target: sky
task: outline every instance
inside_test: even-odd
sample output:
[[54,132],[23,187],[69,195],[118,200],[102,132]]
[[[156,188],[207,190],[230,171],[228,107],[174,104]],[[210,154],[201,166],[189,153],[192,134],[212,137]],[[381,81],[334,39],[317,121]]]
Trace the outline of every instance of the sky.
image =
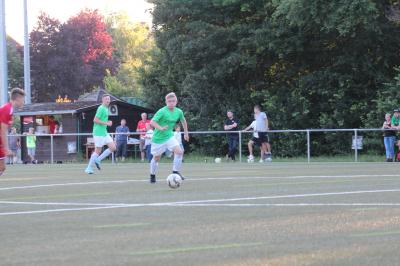
[[[123,11],[128,14],[132,21],[137,22],[145,22],[151,24],[151,15],[148,11],[152,6],[144,0],[27,0],[28,4],[28,22],[29,32],[33,29],[36,24],[38,15],[42,11],[48,14],[52,17],[56,18],[63,22],[67,21],[72,16],[77,14],[81,10],[85,8],[98,9],[101,13],[105,15],[110,13]],[[23,8],[23,0],[5,0],[6,10],[6,28],[7,34],[16,40],[23,45],[24,33]]]

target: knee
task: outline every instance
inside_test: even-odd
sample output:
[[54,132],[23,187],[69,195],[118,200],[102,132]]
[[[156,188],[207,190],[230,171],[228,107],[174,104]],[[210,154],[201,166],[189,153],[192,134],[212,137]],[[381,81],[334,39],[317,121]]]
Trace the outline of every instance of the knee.
[[174,153],[175,156],[182,156],[184,152],[183,151],[183,150],[179,148],[175,150]]

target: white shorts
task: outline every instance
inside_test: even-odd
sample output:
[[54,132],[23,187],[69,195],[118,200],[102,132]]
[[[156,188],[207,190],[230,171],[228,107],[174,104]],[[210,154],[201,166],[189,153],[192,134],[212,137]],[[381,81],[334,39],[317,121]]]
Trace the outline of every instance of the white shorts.
[[151,154],[154,156],[159,156],[161,155],[168,150],[173,151],[175,147],[180,146],[179,142],[177,141],[175,137],[171,137],[169,140],[161,144],[159,144],[152,142],[151,145]]
[[97,148],[101,148],[105,145],[109,144],[109,143],[113,142],[113,140],[110,135],[106,135],[108,136],[93,136],[94,140],[95,147]]

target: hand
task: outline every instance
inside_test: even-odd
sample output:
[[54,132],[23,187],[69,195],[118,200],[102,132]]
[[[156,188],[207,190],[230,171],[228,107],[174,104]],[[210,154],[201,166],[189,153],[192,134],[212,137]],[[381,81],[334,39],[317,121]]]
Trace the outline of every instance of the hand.
[[110,127],[112,126],[112,121],[107,121],[107,126],[111,126]]
[[7,150],[6,153],[7,156],[13,156],[14,154],[11,150]]
[[159,131],[160,129],[160,131],[164,131],[168,129],[168,128],[167,124],[166,126],[160,127]]
[[184,136],[185,141],[189,142],[190,138],[189,139],[189,134],[187,133],[185,133]]

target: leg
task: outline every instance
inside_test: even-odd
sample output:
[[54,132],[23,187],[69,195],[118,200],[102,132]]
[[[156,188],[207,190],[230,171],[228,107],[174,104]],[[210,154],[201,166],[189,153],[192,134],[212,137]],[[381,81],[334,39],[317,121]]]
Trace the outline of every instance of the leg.
[[144,161],[145,156],[145,152],[144,147],[145,141],[144,139],[140,139],[140,144],[139,148],[140,146],[141,156],[141,161]]
[[387,162],[390,157],[390,138],[388,137],[384,137],[384,144],[385,148],[386,160],[387,160]]
[[124,142],[122,145],[122,161],[124,161],[127,156],[127,142]]
[[166,143],[160,144],[152,143],[151,146],[151,153],[153,156],[153,157],[150,163],[150,183],[156,183],[156,173],[158,166],[158,164],[161,158],[161,155],[165,152],[167,148],[167,144]]
[[5,161],[4,159],[0,159],[0,176],[3,174],[6,168]]
[[238,145],[238,140],[237,138],[233,138],[232,141],[231,157],[233,161],[234,160],[235,162],[236,156],[235,158],[236,154]]
[[122,144],[124,143],[120,142],[117,142],[116,145],[116,152],[115,157],[117,158],[122,157]]
[[184,151],[183,150],[180,146],[176,146],[173,150],[174,155],[173,168],[173,173],[180,175],[182,178],[183,179],[184,179],[182,175],[180,173],[181,166],[182,164]]
[[114,141],[113,141],[110,136],[110,139],[107,138],[107,143],[106,143],[108,147],[109,148],[104,151],[103,151],[96,161],[98,164],[99,160],[100,162],[105,158],[109,156],[110,154],[116,150],[116,145]]
[[254,143],[251,139],[248,143],[249,157],[253,157],[253,145]]
[[394,154],[394,150],[395,138],[393,135],[390,140],[390,155],[391,161],[394,161],[394,156],[395,158]]

